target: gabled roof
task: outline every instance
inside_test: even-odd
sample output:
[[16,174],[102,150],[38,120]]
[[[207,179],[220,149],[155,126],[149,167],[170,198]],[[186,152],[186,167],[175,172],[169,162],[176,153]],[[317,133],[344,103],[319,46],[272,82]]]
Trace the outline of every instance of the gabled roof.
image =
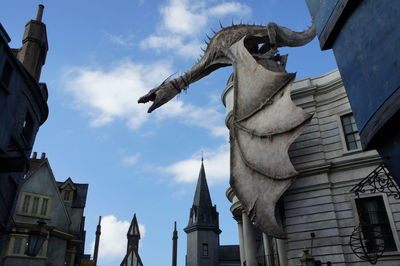
[[60,189],[64,189],[69,186],[71,186],[69,187],[73,190],[77,190],[76,189],[75,185],[70,177],[68,177],[66,181],[62,182],[57,182],[59,186]]
[[87,195],[88,189],[88,184],[74,183],[70,177],[66,180],[67,181],[61,182],[57,181],[57,185],[59,188],[61,190],[69,186],[75,191],[75,193],[71,206],[73,208],[84,208],[86,204]]
[[140,240],[140,232],[136,216],[136,214],[134,214],[134,215],[129,228],[127,234],[129,236],[138,236]]
[[[43,157],[44,158],[39,159],[33,158],[35,159],[31,159],[31,166],[21,186],[22,187],[29,181],[33,178],[35,177],[35,175],[41,168],[46,167],[48,170],[50,174],[51,184],[54,188],[57,196],[59,200],[63,203],[63,199],[62,198],[51,167],[48,161],[48,159]],[[68,213],[64,204],[62,204],[64,212],[68,220],[68,223],[71,223],[71,219],[69,214]]]

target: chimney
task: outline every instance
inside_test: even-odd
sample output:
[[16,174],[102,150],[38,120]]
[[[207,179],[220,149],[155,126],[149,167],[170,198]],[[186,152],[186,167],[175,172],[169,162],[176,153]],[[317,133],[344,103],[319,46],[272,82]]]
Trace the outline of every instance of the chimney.
[[28,22],[25,27],[25,30],[22,42],[22,48],[18,52],[17,57],[27,70],[35,79],[37,81],[39,81],[42,67],[45,63],[47,53],[48,49],[48,45],[46,29],[46,25],[42,21],[44,6],[39,4],[36,19]]
[[46,158],[46,153],[43,152],[41,155],[41,158],[42,160]]
[[32,159],[37,159],[37,152],[33,152],[32,157]]
[[36,21],[42,22],[43,13],[44,7],[44,5],[40,4],[38,7],[37,15],[36,17]]

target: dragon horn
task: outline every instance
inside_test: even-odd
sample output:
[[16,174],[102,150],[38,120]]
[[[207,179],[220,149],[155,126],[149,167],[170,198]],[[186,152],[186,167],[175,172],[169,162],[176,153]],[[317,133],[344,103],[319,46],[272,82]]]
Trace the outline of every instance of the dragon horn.
[[219,19],[219,24],[221,28],[221,29],[225,29],[224,28],[220,20]]

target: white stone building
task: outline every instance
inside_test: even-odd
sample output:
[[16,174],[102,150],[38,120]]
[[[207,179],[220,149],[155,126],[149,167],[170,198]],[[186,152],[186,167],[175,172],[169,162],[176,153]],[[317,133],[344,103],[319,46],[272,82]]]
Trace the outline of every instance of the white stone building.
[[[278,204],[279,215],[283,227],[287,235],[287,239],[274,239],[264,234],[257,233],[246,215],[242,213],[241,205],[231,189],[227,190],[227,197],[232,203],[231,211],[238,222],[238,230],[240,242],[241,263],[249,266],[262,265],[301,265],[300,258],[303,254],[303,249],[307,247],[317,263],[337,265],[368,265],[370,263],[361,259],[351,250],[358,248],[357,255],[362,256],[361,243],[364,247],[367,255],[373,259],[376,252],[383,255],[378,258],[377,265],[400,265],[400,244],[399,240],[400,220],[400,200],[395,198],[392,194],[372,189],[358,195],[350,191],[382,163],[376,151],[363,152],[349,102],[338,71],[335,70],[321,76],[297,80],[291,84],[292,98],[295,103],[314,116],[303,134],[292,144],[289,152],[291,160],[299,174],[288,190],[284,194]],[[233,84],[229,82],[222,96],[223,102],[227,109],[227,122],[230,118],[233,105]],[[361,229],[354,231],[363,222]],[[391,191],[396,191],[396,187],[391,187]],[[350,239],[353,234],[351,246]]]

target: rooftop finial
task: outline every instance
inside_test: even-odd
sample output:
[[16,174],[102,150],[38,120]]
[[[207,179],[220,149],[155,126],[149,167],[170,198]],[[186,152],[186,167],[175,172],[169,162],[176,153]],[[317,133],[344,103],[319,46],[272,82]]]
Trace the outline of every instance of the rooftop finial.
[[203,156],[203,150],[202,153],[201,160],[203,164],[204,159]]
[[40,4],[39,3],[36,19],[36,21],[42,22],[43,13],[44,7],[44,5]]

